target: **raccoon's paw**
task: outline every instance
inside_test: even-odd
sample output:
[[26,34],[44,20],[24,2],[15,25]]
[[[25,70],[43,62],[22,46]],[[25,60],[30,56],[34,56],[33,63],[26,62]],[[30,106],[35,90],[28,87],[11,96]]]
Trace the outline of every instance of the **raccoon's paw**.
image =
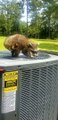
[[18,53],[14,50],[11,51],[12,57],[18,57],[19,53]]

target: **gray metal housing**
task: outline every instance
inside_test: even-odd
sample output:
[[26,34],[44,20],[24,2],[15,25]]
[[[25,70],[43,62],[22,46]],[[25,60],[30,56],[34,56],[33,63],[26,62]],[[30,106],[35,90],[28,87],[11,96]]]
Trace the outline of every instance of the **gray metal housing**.
[[[17,75],[19,76],[17,88],[16,95],[16,110],[8,113],[2,114],[0,109],[0,119],[3,120],[57,120],[58,98],[58,56],[45,53],[39,53],[38,57],[34,58],[31,59],[26,57],[22,55],[21,55],[17,58],[11,58],[11,56],[9,52],[1,52],[0,55],[1,56],[0,61],[0,67],[2,67],[5,71],[9,71],[18,70],[19,74]],[[0,76],[0,85],[2,86],[2,76],[3,72]],[[1,86],[0,91],[0,99],[2,96],[2,92],[1,92],[2,87]],[[1,105],[1,98],[0,100],[0,107]]]

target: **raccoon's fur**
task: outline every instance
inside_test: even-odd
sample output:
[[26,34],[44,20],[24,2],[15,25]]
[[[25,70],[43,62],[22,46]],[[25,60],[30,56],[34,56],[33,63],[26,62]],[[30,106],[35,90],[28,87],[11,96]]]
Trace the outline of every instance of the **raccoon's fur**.
[[15,57],[13,56],[18,56],[21,51],[24,55],[31,57],[35,56],[38,52],[37,49],[37,44],[31,43],[28,38],[23,35],[19,34],[14,34],[16,35],[12,35],[6,38],[4,42],[4,44],[5,48],[6,48],[10,51],[11,51],[12,56]]

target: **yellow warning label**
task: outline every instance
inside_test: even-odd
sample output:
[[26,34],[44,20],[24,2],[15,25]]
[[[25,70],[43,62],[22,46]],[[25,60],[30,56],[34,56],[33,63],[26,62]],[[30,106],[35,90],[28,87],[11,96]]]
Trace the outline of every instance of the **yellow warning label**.
[[3,74],[4,86],[4,92],[16,91],[17,89],[17,85],[18,75],[18,71],[9,71],[11,72],[6,72]]

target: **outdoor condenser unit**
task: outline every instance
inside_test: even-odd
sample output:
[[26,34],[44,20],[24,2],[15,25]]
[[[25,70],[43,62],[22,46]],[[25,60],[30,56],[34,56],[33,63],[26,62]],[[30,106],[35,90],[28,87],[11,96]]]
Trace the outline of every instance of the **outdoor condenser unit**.
[[21,54],[18,58],[12,58],[10,52],[0,52],[0,120],[57,120],[57,116],[58,110],[57,112],[58,106],[58,56],[49,54],[42,52],[44,53],[39,52],[38,56],[34,58],[28,58]]

